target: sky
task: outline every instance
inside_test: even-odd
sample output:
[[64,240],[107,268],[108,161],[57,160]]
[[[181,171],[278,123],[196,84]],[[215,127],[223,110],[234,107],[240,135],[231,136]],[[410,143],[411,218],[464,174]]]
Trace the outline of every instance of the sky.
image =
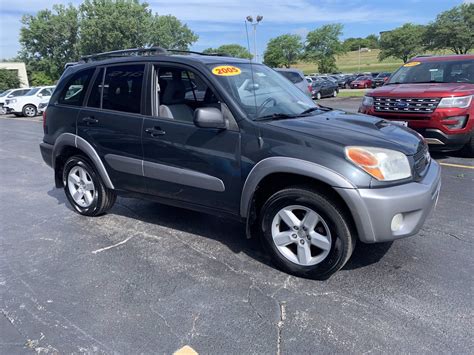
[[[199,51],[209,47],[217,47],[223,44],[236,43],[247,46],[246,32],[244,23],[247,15],[262,15],[263,19],[257,28],[257,46],[259,54],[263,52],[269,39],[285,33],[299,34],[304,37],[308,32],[322,25],[330,23],[342,23],[344,27],[343,39],[350,37],[364,37],[370,34],[392,29],[407,22],[425,24],[433,20],[437,14],[465,2],[473,2],[474,0],[224,0],[147,0],[152,10],[161,15],[172,14],[184,22],[199,35],[199,39],[191,49]],[[20,48],[18,41],[22,14],[34,14],[39,10],[52,7],[53,3],[66,3],[81,4],[81,0],[0,0],[0,58],[10,58],[15,56]],[[253,53],[252,36],[249,42]]]

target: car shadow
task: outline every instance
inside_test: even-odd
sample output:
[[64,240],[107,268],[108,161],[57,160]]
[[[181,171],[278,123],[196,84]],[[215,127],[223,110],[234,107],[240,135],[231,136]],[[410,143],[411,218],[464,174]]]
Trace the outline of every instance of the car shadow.
[[[213,216],[208,214],[162,204],[156,202],[125,197],[118,197],[114,206],[108,213],[171,229],[180,232],[187,233],[214,240],[226,246],[235,254],[244,253],[255,260],[269,266],[273,267],[270,258],[266,255],[258,238],[247,239],[244,224],[236,220]],[[379,262],[391,247],[392,243],[369,244],[358,243],[349,261],[342,269],[351,270],[362,268]],[[65,205],[70,211],[75,213],[69,203],[62,189],[52,188],[47,194],[55,199],[59,205]]]

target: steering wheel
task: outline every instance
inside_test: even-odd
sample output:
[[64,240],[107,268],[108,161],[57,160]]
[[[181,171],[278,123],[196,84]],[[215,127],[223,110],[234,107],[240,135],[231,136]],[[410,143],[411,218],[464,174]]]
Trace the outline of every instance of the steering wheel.
[[276,106],[277,102],[275,98],[271,97],[269,97],[263,101],[262,104],[260,104],[256,111],[256,117],[259,117],[260,115],[260,114],[269,103],[273,101],[273,106]]

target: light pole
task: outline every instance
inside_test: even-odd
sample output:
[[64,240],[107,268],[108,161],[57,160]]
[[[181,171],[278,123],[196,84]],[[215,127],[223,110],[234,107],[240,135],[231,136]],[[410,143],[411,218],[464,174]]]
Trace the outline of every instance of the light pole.
[[254,60],[255,62],[259,62],[258,58],[257,45],[257,25],[263,20],[263,16],[259,15],[257,15],[255,23],[252,16],[247,16],[246,19],[253,27],[254,47]]

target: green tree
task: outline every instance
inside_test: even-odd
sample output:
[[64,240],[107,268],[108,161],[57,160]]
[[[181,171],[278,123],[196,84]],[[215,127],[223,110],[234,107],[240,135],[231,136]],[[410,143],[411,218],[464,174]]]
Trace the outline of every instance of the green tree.
[[56,81],[54,80],[43,71],[34,71],[29,74],[29,81],[31,86],[36,86],[53,85]]
[[301,36],[294,34],[285,34],[272,39],[268,42],[267,47],[264,53],[264,63],[270,66],[275,67],[279,67],[283,66],[287,68],[296,63],[300,56],[303,48],[301,41]]
[[228,44],[224,45],[219,46],[221,47],[215,48],[208,48],[203,51],[203,53],[207,53],[210,54],[212,53],[228,55],[234,57],[238,58],[251,59],[253,58],[252,54],[244,47],[238,44]]
[[355,37],[357,38],[351,37],[346,39],[343,43],[347,51],[356,51],[360,49],[358,48],[367,48],[374,49],[379,48],[379,41],[378,37],[374,34],[371,34],[364,38],[360,37]]
[[324,73],[332,72],[337,70],[336,61],[336,56],[345,52],[347,50],[339,39],[342,34],[343,26],[342,24],[329,24],[323,26],[308,33],[306,40],[306,44],[304,54],[305,58],[308,60],[317,62],[319,72]]
[[81,19],[80,28],[80,42],[79,46],[82,54],[89,54],[128,48],[134,48],[144,46],[149,41],[149,32],[152,21],[152,15],[147,3],[141,3],[137,0],[85,0],[79,7]]
[[389,57],[399,58],[405,63],[412,57],[423,52],[423,41],[425,30],[425,26],[407,23],[402,26],[393,30],[382,33],[380,39],[380,46],[379,61]]
[[371,34],[367,36],[366,35],[365,39],[368,48],[375,49],[379,48],[379,38],[378,36],[374,34]]
[[78,54],[77,49],[79,26],[78,10],[71,5],[67,7],[63,5],[54,5],[52,10],[41,10],[35,16],[29,15],[24,15],[21,21],[23,25],[20,31],[20,39],[21,49],[19,57],[25,62],[31,71],[42,71],[50,78],[56,80],[63,71],[65,63],[77,59]]
[[190,45],[194,43],[198,40],[198,36],[177,18],[171,15],[167,15],[161,16],[155,15],[152,20],[150,32],[150,36],[148,42],[153,45],[169,49],[188,50]]
[[425,37],[425,41],[427,49],[441,49],[450,48],[455,54],[467,54],[474,46],[474,3],[467,3],[455,7],[438,15],[436,20],[428,25]]
[[0,91],[4,91],[8,89],[17,88],[21,85],[18,75],[18,74],[15,70],[1,69],[0,70]]

